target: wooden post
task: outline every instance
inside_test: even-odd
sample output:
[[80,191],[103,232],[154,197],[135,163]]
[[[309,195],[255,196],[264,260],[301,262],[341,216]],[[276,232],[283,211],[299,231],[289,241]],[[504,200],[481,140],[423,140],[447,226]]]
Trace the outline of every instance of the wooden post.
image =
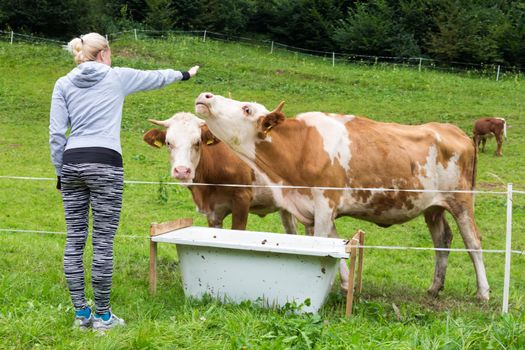
[[[152,295],[156,294],[157,284],[157,272],[156,268],[157,262],[157,243],[150,239],[150,250],[149,273],[149,293]],[[152,227],[150,230],[150,237],[152,234]]]
[[358,258],[357,279],[357,283],[356,290],[358,294],[360,294],[362,290],[362,278],[363,260],[364,250],[363,245],[364,247],[365,232],[360,230],[357,232],[359,235],[359,239]]
[[418,71],[421,72],[422,64],[422,59],[420,56],[419,61]]
[[173,221],[161,223],[152,223],[150,226],[150,251],[149,274],[149,291],[151,295],[156,294],[157,286],[157,272],[156,268],[157,264],[157,242],[153,241],[153,237],[172,231],[186,227],[192,226],[192,218],[185,218]]
[[138,40],[137,34],[137,30],[135,28],[134,30],[134,34],[135,40]]
[[358,230],[347,244],[346,248],[346,252],[350,254],[350,262],[348,280],[348,287],[346,305],[346,317],[349,317],[352,313],[353,299],[354,295],[355,275],[356,261],[359,248],[359,263],[357,281],[358,279],[357,290],[360,293],[362,282],[362,270],[363,248],[359,247],[364,241],[364,231]]
[[274,48],[274,41],[271,41],[271,52],[269,53],[273,54]]
[[332,52],[332,66],[335,67],[335,52]]
[[203,37],[203,42],[207,41],[206,40],[206,32],[207,34],[206,30],[204,30]]
[[10,43],[12,46],[14,38],[14,33],[15,32],[11,31]]

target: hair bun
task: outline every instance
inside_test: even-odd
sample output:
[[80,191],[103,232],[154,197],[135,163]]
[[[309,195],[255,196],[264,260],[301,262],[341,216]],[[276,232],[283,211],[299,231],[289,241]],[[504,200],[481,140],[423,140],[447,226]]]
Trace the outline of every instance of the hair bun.
[[82,35],[71,40],[68,44],[68,50],[74,57],[75,62],[78,64],[88,61],[92,61],[96,60],[97,53],[105,49],[109,46],[106,38],[97,33],[87,33],[89,34]]
[[81,38],[73,38],[68,44],[68,49],[70,53],[76,56],[78,53],[82,51],[82,49],[83,43]]

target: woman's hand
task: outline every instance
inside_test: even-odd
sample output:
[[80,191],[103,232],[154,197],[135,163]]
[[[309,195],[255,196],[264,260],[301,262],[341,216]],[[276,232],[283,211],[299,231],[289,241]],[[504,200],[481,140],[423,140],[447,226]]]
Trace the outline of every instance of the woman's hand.
[[189,73],[191,77],[195,76],[200,67],[197,65],[198,66],[194,66],[189,69],[188,73]]

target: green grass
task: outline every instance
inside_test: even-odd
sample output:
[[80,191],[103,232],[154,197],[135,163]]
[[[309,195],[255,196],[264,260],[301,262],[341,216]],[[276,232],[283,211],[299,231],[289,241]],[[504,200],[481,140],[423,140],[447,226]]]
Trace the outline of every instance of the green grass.
[[[188,191],[175,185],[128,185],[125,190],[121,224],[115,242],[115,266],[112,304],[116,313],[128,321],[128,326],[100,337],[90,333],[73,332],[70,327],[73,314],[62,271],[64,236],[0,232],[0,348],[95,348],[99,349],[154,348],[236,349],[244,347],[256,349],[377,349],[521,349],[525,343],[525,256],[513,255],[509,316],[500,317],[503,282],[504,255],[486,253],[485,260],[493,299],[485,305],[475,301],[475,275],[468,254],[451,253],[445,289],[437,300],[428,298],[425,292],[433,277],[433,252],[366,250],[363,293],[355,303],[355,317],[344,319],[344,301],[335,288],[318,316],[293,314],[286,310],[265,310],[252,303],[224,305],[211,300],[196,301],[184,299],[174,246],[160,245],[158,294],[152,298],[147,291],[149,223],[165,221],[180,217],[193,217],[196,225],[206,225],[204,217],[196,213]],[[167,151],[150,148],[141,139],[143,132],[150,128],[147,118],[165,119],[177,111],[192,111],[195,97],[204,91],[260,102],[271,108],[283,99],[287,101],[284,110],[290,116],[300,112],[317,110],[365,115],[374,119],[415,124],[431,121],[454,123],[469,133],[476,118],[484,116],[505,116],[510,127],[502,158],[494,158],[495,141],[488,141],[488,152],[479,156],[478,189],[505,191],[505,183],[512,182],[517,189],[525,189],[525,98],[525,83],[522,76],[508,77],[498,82],[484,78],[386,66],[331,65],[331,61],[278,51],[271,56],[266,48],[179,37],[164,41],[137,41],[125,39],[113,43],[114,65],[145,69],[166,68],[186,69],[195,64],[203,66],[196,78],[160,90],[129,96],[125,102],[122,136],[126,180],[169,181]],[[48,135],[49,104],[54,82],[73,68],[72,57],[55,46],[0,43],[0,175],[54,177],[54,171],[49,158]],[[61,200],[53,182],[0,179],[0,229],[23,229],[65,232]],[[341,236],[348,237],[359,227],[366,231],[368,245],[432,246],[430,237],[422,219],[385,229],[349,218],[341,218],[336,223]],[[486,249],[504,249],[506,198],[500,195],[481,194],[476,197],[476,217]],[[525,250],[525,195],[514,194],[513,249]],[[276,214],[263,218],[250,216],[248,229],[283,232]],[[464,247],[455,225],[453,247]],[[88,246],[85,261],[89,267],[92,249]]]

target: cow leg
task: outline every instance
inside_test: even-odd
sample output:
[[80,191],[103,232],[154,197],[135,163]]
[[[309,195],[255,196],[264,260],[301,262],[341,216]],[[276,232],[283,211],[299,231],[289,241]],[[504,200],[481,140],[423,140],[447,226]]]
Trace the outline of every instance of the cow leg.
[[285,210],[279,210],[279,212],[284,229],[285,227],[285,232],[288,234],[297,234],[296,221],[294,216],[289,212]]
[[502,156],[502,146],[503,140],[501,134],[496,133],[495,136],[497,144],[496,156]]
[[[339,265],[340,281],[340,286],[341,292],[345,295],[347,294],[348,290],[348,282],[349,270],[346,259],[340,259]],[[329,230],[329,232],[330,232],[328,236],[331,238],[339,238],[338,233],[337,233],[334,221],[332,219],[331,224],[331,226]]]
[[335,228],[333,220],[335,219],[335,215],[334,211],[330,206],[329,199],[324,196],[324,192],[319,190],[311,190],[314,198],[314,236],[323,237],[338,237]]
[[305,229],[305,234],[308,236],[314,236],[314,226],[310,225],[306,225],[306,224],[304,225]]
[[[425,219],[431,235],[433,242],[435,248],[450,248],[452,237],[452,232],[445,218],[444,209],[440,208],[436,210],[429,210],[424,213]],[[435,271],[432,285],[428,290],[429,294],[434,297],[438,296],[439,291],[443,291],[448,260],[449,251],[435,251]]]
[[456,204],[451,206],[450,211],[454,217],[457,223],[465,245],[467,249],[473,249],[469,253],[476,272],[477,282],[477,298],[484,301],[488,300],[490,290],[487,278],[481,250],[481,242],[474,219],[473,211],[472,207],[466,208]]
[[[340,288],[343,295],[346,295],[348,291],[349,280],[348,278],[349,274],[349,270],[346,259],[340,259],[339,265],[340,281]],[[331,238],[339,238],[339,237],[336,230],[335,224],[332,220],[332,223],[329,236]]]
[[481,151],[484,153],[485,151],[485,149],[487,137],[482,137],[481,139],[482,147]]
[[[314,228],[314,236],[338,238],[338,236],[334,222],[335,213],[331,209],[327,200],[321,191],[317,192],[313,192],[315,201]],[[340,280],[341,282],[340,287],[342,292],[346,294],[348,287],[348,277],[349,269],[345,260],[341,259],[339,264]]]
[[214,228],[222,228],[223,226],[223,221],[225,216],[217,213],[216,212],[212,212],[212,213],[207,215],[208,226]]
[[474,142],[475,146],[478,150],[479,152],[479,147],[481,142],[481,138],[480,135],[476,134],[474,136]]
[[[346,294],[348,290],[348,280],[349,270],[346,259],[340,259],[339,265],[340,279],[340,286],[342,293],[346,295]],[[329,236],[331,238],[339,238],[338,233],[337,233],[334,221],[332,219],[331,224],[331,226]]]
[[245,230],[247,225],[248,218],[250,205],[251,201],[251,192],[244,191],[235,195],[232,204],[232,229],[239,230]]

